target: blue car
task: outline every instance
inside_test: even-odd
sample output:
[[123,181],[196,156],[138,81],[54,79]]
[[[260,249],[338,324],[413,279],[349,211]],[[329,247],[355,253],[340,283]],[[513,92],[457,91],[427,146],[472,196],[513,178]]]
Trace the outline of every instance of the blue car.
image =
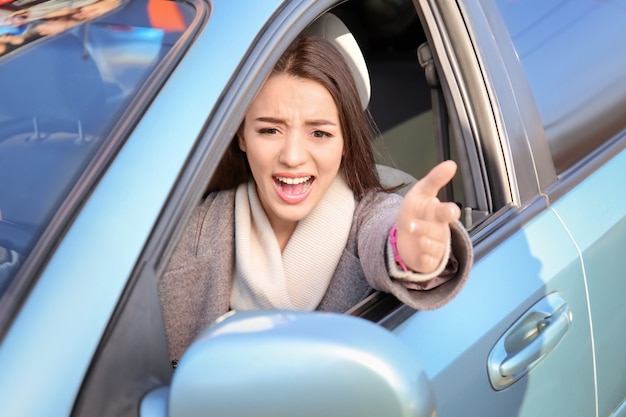
[[[626,97],[625,2],[469,0],[0,0],[0,416],[57,416],[456,416],[626,416],[626,278]],[[157,286],[176,243],[254,97],[283,51],[298,34],[330,15],[340,23],[341,35],[355,39],[358,48],[348,53],[366,62],[367,71],[361,80],[372,92],[368,109],[381,131],[375,142],[381,179],[389,186],[409,186],[439,161],[454,158],[460,170],[439,199],[457,202],[474,246],[475,262],[468,283],[452,302],[435,311],[415,311],[388,294],[376,292],[345,313],[256,311],[231,313],[201,332],[173,370],[169,357]]]

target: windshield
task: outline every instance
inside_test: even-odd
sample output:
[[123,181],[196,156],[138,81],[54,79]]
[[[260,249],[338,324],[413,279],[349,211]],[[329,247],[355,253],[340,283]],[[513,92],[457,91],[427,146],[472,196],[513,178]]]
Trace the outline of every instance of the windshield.
[[191,23],[195,11],[189,4],[163,0],[0,0],[0,77],[2,89],[0,103],[0,298],[61,205],[75,186],[85,168],[107,140],[115,124],[126,116],[125,111],[150,74]]

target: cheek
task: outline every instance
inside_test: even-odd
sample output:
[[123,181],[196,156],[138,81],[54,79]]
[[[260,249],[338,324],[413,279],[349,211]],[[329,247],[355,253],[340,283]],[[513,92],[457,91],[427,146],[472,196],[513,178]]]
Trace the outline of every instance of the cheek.
[[317,159],[318,167],[322,170],[326,172],[335,174],[340,171],[344,155],[343,146],[339,145],[330,149],[325,149],[324,151],[317,155]]
[[346,154],[345,143],[342,139],[341,141],[339,141],[333,153],[333,164],[339,166],[341,165]]
[[253,173],[265,169],[272,164],[272,155],[271,148],[267,146],[258,146],[262,143],[253,139],[249,139],[243,142],[244,151],[250,167],[253,171]]

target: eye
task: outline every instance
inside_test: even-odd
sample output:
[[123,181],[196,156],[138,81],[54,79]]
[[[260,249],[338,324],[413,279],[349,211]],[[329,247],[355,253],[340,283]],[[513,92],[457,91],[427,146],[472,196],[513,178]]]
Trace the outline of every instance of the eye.
[[263,134],[272,135],[279,134],[278,129],[274,128],[262,128],[258,130],[258,133]]
[[319,130],[315,130],[314,132],[313,130],[312,136],[316,138],[320,138],[332,137],[332,135],[330,133]]

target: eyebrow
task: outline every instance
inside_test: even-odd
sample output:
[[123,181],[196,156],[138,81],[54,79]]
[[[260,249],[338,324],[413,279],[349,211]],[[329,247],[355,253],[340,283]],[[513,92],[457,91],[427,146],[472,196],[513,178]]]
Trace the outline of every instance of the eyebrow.
[[[307,120],[305,124],[311,126],[337,126],[337,124],[331,121],[324,119],[315,119],[311,120]],[[277,118],[271,117],[259,117],[254,120],[260,122],[264,122],[276,124],[285,124],[285,120]]]

